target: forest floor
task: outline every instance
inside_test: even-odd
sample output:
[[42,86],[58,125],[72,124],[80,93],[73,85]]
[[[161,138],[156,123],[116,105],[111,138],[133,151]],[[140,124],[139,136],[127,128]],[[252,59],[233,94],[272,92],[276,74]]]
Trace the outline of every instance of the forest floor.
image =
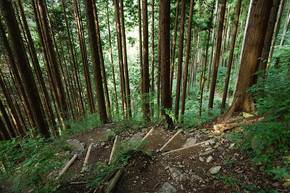
[[[215,133],[212,126],[208,126],[201,129],[190,129],[182,130],[179,127],[174,130],[167,130],[159,125],[149,127],[138,130],[129,130],[119,133],[115,145],[118,146],[123,141],[129,140],[134,141],[145,141],[141,151],[136,151],[131,154],[126,164],[113,172],[104,175],[108,182],[113,182],[108,179],[115,179],[116,184],[102,181],[97,188],[90,186],[88,180],[91,176],[96,177],[98,172],[104,173],[105,169],[96,171],[96,163],[108,163],[114,142],[114,136],[108,140],[108,131],[117,126],[112,124],[102,128],[93,129],[85,133],[76,135],[71,137],[70,143],[76,146],[76,152],[80,151],[78,157],[62,178],[63,182],[58,188],[57,193],[68,192],[72,193],[83,192],[107,192],[109,184],[113,184],[114,192],[119,193],[186,193],[196,192],[213,193],[238,192],[289,192],[289,189],[283,186],[281,182],[274,180],[262,172],[261,166],[254,165],[249,157],[238,149],[236,144],[232,143],[228,138],[228,133],[239,132],[242,127],[238,127],[227,132]],[[82,173],[82,167],[86,154],[86,150],[91,143],[93,144],[88,161],[89,169]],[[118,178],[116,173],[122,174]]]

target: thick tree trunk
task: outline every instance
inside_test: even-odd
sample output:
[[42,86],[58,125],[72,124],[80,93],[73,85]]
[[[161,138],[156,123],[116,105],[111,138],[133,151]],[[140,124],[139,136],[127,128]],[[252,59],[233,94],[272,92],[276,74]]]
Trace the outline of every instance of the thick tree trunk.
[[169,126],[172,126],[173,124],[171,119],[167,113],[167,110],[171,110],[172,106],[171,88],[170,83],[170,29],[170,0],[160,0],[159,9],[159,19],[160,25],[159,23],[160,43],[160,74],[162,81],[160,82],[161,84],[161,110],[162,114],[165,118]]
[[[151,96],[154,97],[155,85],[155,43],[154,45],[155,39],[155,32],[154,28],[155,22],[154,23],[155,17],[155,0],[152,0],[151,11],[152,16],[151,14],[152,19],[151,24],[151,57],[151,90]],[[153,118],[154,116],[154,100],[151,100],[151,114]]]
[[252,0],[251,8],[250,8],[248,24],[247,24],[243,48],[242,52],[240,69],[238,77],[237,85],[233,102],[228,112],[224,116],[226,118],[236,112],[242,111],[247,112],[253,112],[254,108],[252,97],[248,90],[254,83],[254,76],[257,71],[262,51],[266,33],[271,7],[273,3],[273,0],[266,1],[260,0]]
[[181,85],[182,71],[183,55],[183,51],[184,33],[185,13],[186,9],[186,1],[184,0],[182,0],[181,12],[180,25],[180,29],[179,42],[178,47],[179,45],[178,56],[178,62],[177,77],[176,90],[175,107],[175,116],[178,121],[179,114],[179,110],[180,92]]
[[34,121],[36,126],[40,133],[44,137],[49,137],[49,130],[47,122],[45,119],[45,116],[41,101],[31,69],[29,63],[29,61],[26,55],[24,45],[21,38],[21,33],[18,26],[13,8],[11,1],[7,0],[4,0],[0,2],[1,11],[6,22],[8,29],[8,33],[11,38],[11,47],[15,57],[18,71],[23,83],[24,88],[29,100],[29,106],[32,112]]
[[193,12],[194,2],[194,0],[190,0],[190,7],[188,23],[187,34],[186,51],[186,56],[184,68],[183,73],[184,71],[183,78],[183,83],[181,100],[182,104],[181,105],[181,118],[183,121],[183,116],[185,111],[186,93],[188,78],[188,67],[190,59],[191,44],[192,28],[191,28]]
[[227,67],[227,72],[225,80],[223,95],[222,99],[221,110],[223,111],[225,107],[226,103],[227,96],[229,83],[233,61],[235,46],[237,34],[238,27],[239,23],[239,19],[241,7],[242,0],[238,0],[235,10],[235,15],[231,37],[231,41],[229,57]]
[[209,102],[208,106],[209,108],[213,108],[213,104],[214,100],[215,91],[217,79],[219,62],[220,62],[221,47],[223,30],[224,20],[225,16],[226,4],[226,0],[219,0],[220,7],[219,11],[218,28],[217,38],[216,42],[215,53],[213,61],[213,71],[211,83],[210,93],[209,98]]
[[143,48],[142,46],[143,57],[142,64],[143,62],[142,68],[143,66],[142,89],[142,95],[143,113],[144,118],[146,121],[150,121],[150,104],[149,91],[150,87],[149,70],[149,65],[148,46],[148,23],[147,4],[147,0],[142,0],[142,12],[143,20],[142,18],[143,24]]
[[93,8],[94,4],[93,6],[94,1],[92,0],[87,0],[85,1],[86,7],[87,16],[88,24],[88,28],[90,43],[91,48],[92,52],[92,58],[94,65],[94,70],[96,82],[96,92],[98,103],[98,107],[100,118],[103,123],[107,123],[108,121],[107,113],[106,109],[104,93],[102,79],[100,62],[99,55],[99,50],[98,44],[96,40],[97,38],[97,34]]

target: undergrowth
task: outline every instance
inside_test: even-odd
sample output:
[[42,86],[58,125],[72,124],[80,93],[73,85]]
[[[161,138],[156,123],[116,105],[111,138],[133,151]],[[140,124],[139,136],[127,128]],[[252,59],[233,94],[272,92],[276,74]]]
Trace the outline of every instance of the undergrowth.
[[55,139],[54,142],[48,142],[41,138],[30,138],[26,139],[15,139],[8,141],[2,141],[0,144],[0,154],[1,156],[0,163],[2,163],[0,177],[3,183],[5,181],[12,184],[11,190],[15,193],[29,191],[42,193],[45,192],[51,192],[56,187],[56,183],[52,176],[52,172],[55,171],[63,166],[65,160],[67,160],[68,156],[65,152],[69,150],[69,146],[65,145],[62,140]]
[[89,178],[89,183],[91,187],[97,187],[101,185],[106,179],[117,171],[125,166],[128,162],[130,158],[133,154],[137,152],[141,152],[142,148],[144,144],[142,141],[134,140],[126,140],[128,141],[123,141],[117,148],[113,158],[111,164],[101,163],[103,162],[97,162],[95,166],[93,166],[93,175]]
[[289,73],[287,65],[284,65],[279,68],[271,68],[268,73],[267,78],[263,81],[258,82],[255,87],[251,88],[250,92],[253,93],[256,101],[256,108],[258,114],[264,117],[262,121],[244,128],[244,132],[236,134],[231,138],[240,144],[241,149],[249,153],[255,163],[263,168],[266,173],[270,175],[275,179],[283,181],[290,178],[290,173],[289,175],[290,168],[289,164],[290,158],[290,108],[290,88]]

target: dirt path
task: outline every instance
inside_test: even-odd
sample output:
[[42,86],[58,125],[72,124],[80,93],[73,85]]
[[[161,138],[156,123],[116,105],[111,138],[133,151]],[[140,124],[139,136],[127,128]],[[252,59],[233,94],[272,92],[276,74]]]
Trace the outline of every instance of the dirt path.
[[[195,192],[214,193],[237,192],[271,192],[271,190],[275,190],[279,192],[289,192],[281,184],[270,179],[266,175],[259,171],[259,167],[254,167],[249,158],[237,150],[234,144],[230,143],[226,138],[219,136],[213,137],[206,129],[193,131],[184,133],[183,131],[169,131],[165,130],[160,127],[144,129],[136,133],[121,135],[121,139],[143,139],[146,143],[144,149],[152,153],[151,156],[141,153],[134,154],[130,159],[121,177],[118,182],[114,191],[117,193],[147,193],[151,192],[164,193],[188,193]],[[85,134],[73,137],[86,145],[86,149],[89,143],[94,143],[91,155],[89,159],[89,165],[94,165],[97,161],[107,162],[113,145],[113,141],[104,141],[105,132],[98,130],[93,130]],[[81,181],[86,178],[81,177],[80,173],[82,164],[85,156],[83,153],[76,162],[72,165],[67,174],[68,181]],[[94,192],[94,189],[89,189],[85,182],[82,184],[72,184],[61,187],[58,192]],[[69,174],[75,174],[70,177]]]

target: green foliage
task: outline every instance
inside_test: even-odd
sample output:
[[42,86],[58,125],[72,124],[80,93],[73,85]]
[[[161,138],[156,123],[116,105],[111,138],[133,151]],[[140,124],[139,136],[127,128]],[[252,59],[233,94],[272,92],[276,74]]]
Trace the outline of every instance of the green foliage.
[[70,148],[60,140],[56,140],[52,143],[46,141],[42,138],[36,138],[32,139],[14,139],[9,141],[1,142],[0,149],[1,161],[5,169],[3,171],[0,178],[9,182],[13,183],[12,191],[16,193],[19,192],[23,192],[23,190],[33,190],[33,192],[51,192],[56,187],[56,183],[50,174],[58,169],[62,166],[64,162],[67,158],[67,156],[64,152]]
[[279,68],[270,68],[266,80],[261,80],[250,90],[255,96],[257,110],[258,114],[264,116],[264,120],[255,124],[245,127],[244,132],[234,136],[238,142],[239,141],[241,148],[247,151],[252,156],[253,160],[256,164],[265,166],[265,171],[276,179],[289,178],[289,174],[285,171],[289,170],[289,163],[283,161],[283,157],[289,156],[290,138],[290,113],[289,109],[290,103],[290,90],[289,73],[286,65],[284,65]]
[[83,132],[87,131],[89,129],[95,128],[102,124],[101,123],[98,115],[96,114],[89,114],[85,116],[85,117],[80,120],[72,120],[66,121],[66,123],[68,128],[69,129],[65,130],[65,134],[71,134]]

